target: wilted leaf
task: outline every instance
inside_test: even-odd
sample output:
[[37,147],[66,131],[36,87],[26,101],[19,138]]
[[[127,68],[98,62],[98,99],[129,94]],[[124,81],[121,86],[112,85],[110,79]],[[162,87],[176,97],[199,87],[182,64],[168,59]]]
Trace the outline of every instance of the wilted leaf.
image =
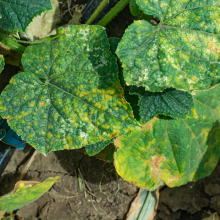
[[58,182],[60,178],[58,177],[52,177],[47,179],[43,182],[42,183],[34,181],[19,181],[15,186],[14,192],[13,192],[2,197],[0,197],[0,211],[12,211],[18,209],[35,201],[47,191],[49,190],[52,185],[56,182]]
[[43,12],[52,9],[51,2],[50,0],[24,0],[26,1],[18,0],[1,0],[0,5],[0,17],[1,15],[0,22],[0,27],[8,31],[13,31],[15,30],[24,32],[29,23],[30,23],[35,16],[39,15]]
[[28,26],[25,31],[25,33],[21,33],[21,36],[24,38],[28,39],[28,41],[32,41],[41,39],[47,37],[51,35],[55,35],[56,33],[56,29],[59,23],[61,23],[60,10],[59,6],[60,8],[59,1],[57,0],[51,0],[52,8],[52,10],[45,12],[38,16],[33,19],[33,20]]
[[22,58],[22,62],[25,72],[19,73],[13,77],[10,83],[2,93],[0,99],[0,113],[3,118],[7,118],[10,126],[18,135],[22,135],[22,139],[27,141],[43,154],[47,154],[51,151],[66,149],[75,149],[87,145],[114,138],[131,130],[137,123],[133,118],[131,107],[123,98],[123,90],[118,79],[116,59],[109,51],[109,45],[105,29],[99,26],[93,26],[84,25],[80,26],[69,26],[68,29],[58,28],[58,34],[65,34],[65,35],[52,41],[30,46],[25,51]]
[[217,211],[216,213],[214,213],[209,217],[202,219],[203,220],[220,220],[220,216],[219,218]]
[[142,87],[135,87],[133,86],[130,91],[130,94],[135,94],[139,96],[139,100],[138,104],[140,107],[140,111],[141,123],[145,123],[151,119],[156,115],[161,114],[172,117],[172,118],[181,119],[185,119],[187,115],[188,116],[192,114],[193,104],[193,100],[192,95],[187,92],[174,89],[170,88],[165,90],[162,92],[148,92]]
[[219,33],[220,29],[220,6],[218,0],[207,1],[205,0],[196,1],[154,0],[137,0],[137,4],[144,13],[157,16],[160,20],[160,24],[153,26],[146,21],[135,21],[125,32],[116,52],[123,64],[124,70],[124,75],[126,83],[130,85],[143,86],[147,90],[154,92],[159,92],[169,87],[191,91],[194,90],[204,90],[220,79],[220,37]]
[[159,201],[159,188],[156,193],[156,191],[150,192],[152,191],[148,191],[145,189],[140,189],[138,194],[134,201],[132,202],[128,213],[126,217],[126,220],[153,220],[155,215],[157,214],[157,208]]
[[220,92],[220,84],[206,91],[199,92],[193,96],[196,114],[193,118],[176,120],[172,119],[160,119],[156,117],[144,125],[142,129],[138,129],[134,130],[127,135],[123,135],[115,140],[115,144],[118,149],[115,155],[115,164],[117,172],[126,180],[139,186],[152,190],[158,187],[165,182],[170,187],[182,185],[190,181],[196,181],[210,174],[214,169],[219,159],[220,151],[220,104],[219,100]]

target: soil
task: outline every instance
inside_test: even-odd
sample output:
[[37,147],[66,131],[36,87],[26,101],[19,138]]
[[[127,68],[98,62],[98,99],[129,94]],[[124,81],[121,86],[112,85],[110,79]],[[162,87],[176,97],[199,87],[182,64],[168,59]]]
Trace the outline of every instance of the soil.
[[[132,185],[118,177],[113,165],[113,164],[104,162],[93,157],[90,157],[79,150],[65,150],[63,151],[51,152],[46,157],[41,154],[37,156],[28,171],[23,180],[33,180],[42,182],[49,177],[59,176],[61,180],[58,183],[54,184],[52,188],[35,202],[18,210],[16,214],[24,220],[29,219],[71,219],[82,220],[86,219],[90,220],[103,219],[101,220],[116,219],[124,219],[131,202],[137,194],[138,188]],[[0,178],[0,196],[6,193],[8,187],[18,173],[24,163],[33,149],[30,145],[27,145],[24,151],[16,150],[4,172]],[[79,186],[79,178],[82,178],[87,190],[82,191]],[[101,184],[101,189],[100,191],[99,184]]]
[[220,215],[220,160],[218,164],[212,174],[207,177],[196,182],[191,182],[187,184],[180,187],[176,187],[172,188],[166,187],[160,190],[160,195],[157,215],[155,219],[156,220],[200,220],[207,217],[216,212]]
[[[48,156],[38,155],[33,162],[23,180],[27,180],[44,181],[47,177],[60,176],[61,181],[57,183],[46,193],[33,203],[20,209],[16,213],[24,220],[35,220],[40,219],[45,220],[49,219],[57,220],[67,219],[82,220],[106,220],[104,219],[119,220],[126,219],[126,215],[132,202],[136,196],[139,188],[125,181],[118,176],[113,165],[102,161],[84,154],[82,150],[62,150],[64,151],[51,152]],[[220,162],[214,172],[209,176],[195,183],[189,183],[183,186],[174,188],[164,187],[160,190],[160,197],[157,215],[154,220],[200,220],[216,212],[220,215]],[[21,170],[34,150],[29,144],[21,151],[16,149],[9,163],[4,172],[0,177],[0,196],[6,194],[9,187]],[[128,5],[106,28],[107,33],[109,37],[117,37],[121,38],[126,27],[132,23],[134,19],[130,14]],[[18,68],[7,64],[0,76],[0,92],[4,89],[13,75],[17,73]],[[79,179],[83,179],[85,189],[80,188]],[[87,0],[79,0],[73,2],[80,4],[85,4]],[[68,12],[65,17],[66,21],[68,20]],[[63,3],[67,2],[62,0]]]

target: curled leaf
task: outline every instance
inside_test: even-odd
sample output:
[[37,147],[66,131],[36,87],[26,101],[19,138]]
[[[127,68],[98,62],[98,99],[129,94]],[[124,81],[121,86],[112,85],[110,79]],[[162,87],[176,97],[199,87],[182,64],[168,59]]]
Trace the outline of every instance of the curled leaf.
[[15,30],[24,32],[29,23],[30,23],[35,16],[39,15],[43,12],[52,9],[51,2],[50,0],[27,0],[23,1],[19,0],[16,1],[12,0],[2,0],[0,3],[0,27],[7,31],[13,31]]
[[2,197],[0,197],[0,211],[12,211],[18,209],[35,201],[47,191],[49,190],[52,185],[56,182],[58,182],[60,178],[58,177],[52,177],[47,179],[43,182],[42,183],[34,181],[20,181],[16,183],[14,190],[14,192],[8,194]]

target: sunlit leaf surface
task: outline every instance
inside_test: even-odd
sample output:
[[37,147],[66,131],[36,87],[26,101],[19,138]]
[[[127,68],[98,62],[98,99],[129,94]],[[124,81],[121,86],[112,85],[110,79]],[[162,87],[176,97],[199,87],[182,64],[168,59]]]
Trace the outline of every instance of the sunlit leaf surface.
[[101,141],[106,141],[122,134],[126,133],[136,126],[137,122],[134,120],[130,105],[123,99],[123,91],[118,78],[118,71],[116,59],[109,51],[109,45],[105,29],[99,26],[93,26],[83,25],[81,26],[70,26],[66,29],[62,28],[58,29],[58,34],[66,34],[61,37],[45,43],[29,46],[25,51],[22,58],[22,62],[25,72],[19,73],[13,77],[10,83],[2,93],[0,97],[0,114],[3,118],[7,118],[9,124],[14,131],[43,154],[47,154],[51,151],[66,149],[74,149]]
[[43,182],[42,183],[34,181],[20,181],[16,183],[14,191],[2,197],[0,197],[0,211],[12,211],[18,209],[35,201],[47,191],[49,190],[54,183],[59,181],[59,177],[52,177],[47,179]]
[[219,81],[220,77],[220,4],[219,0],[184,0],[180,1],[176,0],[137,0],[137,3],[142,11],[147,14],[156,16],[160,19],[160,23],[156,27],[145,21],[136,21],[128,27],[120,43],[116,52],[123,64],[125,81],[128,84],[145,87],[146,91],[159,92],[169,87],[191,91],[194,90],[203,90]]

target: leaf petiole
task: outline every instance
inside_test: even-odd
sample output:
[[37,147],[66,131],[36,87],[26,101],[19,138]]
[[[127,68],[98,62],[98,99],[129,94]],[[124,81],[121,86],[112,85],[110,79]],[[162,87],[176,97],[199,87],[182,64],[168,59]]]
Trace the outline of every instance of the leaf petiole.
[[118,14],[129,2],[129,0],[120,0],[105,16],[101,21],[99,21],[97,25],[103,26],[104,27],[112,20],[113,20],[114,17],[118,15]]
[[0,42],[1,42],[13,50],[14,50],[20,53],[24,53],[26,47],[25,47],[20,44],[17,43],[19,43],[34,44],[47,42],[55,39],[60,37],[64,35],[64,34],[57,35],[48,37],[49,38],[45,38],[41,40],[34,41],[34,42],[19,40],[16,39],[16,40],[1,34],[0,35]]

